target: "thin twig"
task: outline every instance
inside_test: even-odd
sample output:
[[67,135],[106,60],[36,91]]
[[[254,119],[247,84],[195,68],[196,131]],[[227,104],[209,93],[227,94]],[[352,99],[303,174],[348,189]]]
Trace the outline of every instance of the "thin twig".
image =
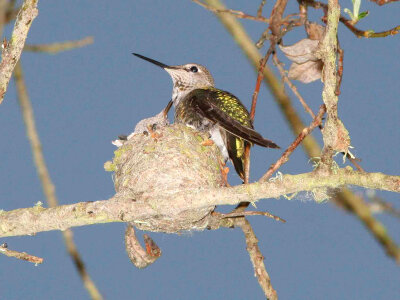
[[0,0],[0,14],[1,12],[0,21],[0,37],[4,36],[3,35],[3,30],[4,26],[14,19],[17,15],[19,11],[20,7],[16,9],[15,8],[15,4],[16,0]]
[[252,100],[250,115],[251,120],[254,121],[255,114],[258,96],[260,88],[264,75],[264,70],[269,57],[274,50],[274,47],[270,47],[264,57],[259,63],[259,67],[257,76],[256,85],[253,93]]
[[271,12],[270,21],[271,22],[269,22],[272,35],[271,38],[271,45],[277,42],[278,42],[281,37],[281,33],[282,17],[287,4],[287,0],[276,0],[276,1],[273,8]]
[[372,213],[381,212],[386,212],[396,218],[400,219],[400,210],[395,208],[394,208],[392,204],[387,202],[375,195],[368,195],[368,192],[367,194],[368,198],[372,203],[369,204],[369,207]]
[[304,1],[298,1],[299,3],[299,13],[300,23],[305,26],[308,21],[308,7],[307,5],[302,2]]
[[[33,157],[46,199],[50,207],[56,207],[58,203],[54,185],[49,174],[44,157],[40,140],[36,127],[32,106],[27,92],[21,64],[18,62],[14,71],[14,76],[17,89],[18,100],[21,108],[23,117],[32,151]],[[68,251],[80,275],[82,280],[92,299],[98,300],[103,299],[95,284],[91,279],[78,252],[73,239],[72,230],[68,229],[63,232],[64,240]]]
[[[260,88],[263,77],[263,71],[269,58],[269,57],[273,51],[273,47],[270,47],[263,59],[260,62],[260,64],[255,88],[253,94],[252,98],[252,102],[250,114],[250,118],[252,122],[254,121],[257,101]],[[250,144],[246,145],[244,157],[245,163],[245,178],[244,183],[247,184],[249,183],[250,167]],[[242,205],[246,207],[250,204],[247,202]]]
[[272,214],[268,212],[260,211],[245,211],[243,212],[233,212],[225,214],[221,214],[220,217],[223,218],[232,218],[249,216],[253,216],[260,215],[268,217],[281,222],[286,223],[286,220],[283,219],[278,216]]
[[[364,31],[357,28],[353,25],[352,21],[348,19],[341,15],[340,14],[339,21],[342,23],[352,32],[359,38],[377,38],[391,36],[398,34],[400,30],[400,25],[394,27],[388,30],[380,32],[375,32],[372,30],[368,30]],[[326,14],[328,9],[328,5],[324,3],[317,1],[313,1],[309,0],[307,1],[303,1],[303,3],[316,9],[323,9],[325,14]]]
[[7,10],[6,15],[5,22],[8,23],[15,19],[17,16],[21,7],[14,8],[15,4],[16,1],[12,0],[11,2],[10,0],[10,8]]
[[276,170],[278,170],[282,165],[288,161],[289,157],[291,154],[298,146],[311,131],[316,127],[321,124],[323,115],[325,114],[326,108],[323,104],[320,108],[319,112],[310,125],[301,132],[295,140],[285,151],[275,164],[272,165],[265,174],[261,177],[259,181],[262,182],[268,180]]
[[362,198],[352,194],[347,193],[344,198],[343,190],[341,193],[337,193],[335,198],[349,211],[356,215],[368,230],[373,236],[382,246],[386,251],[387,255],[393,257],[400,266],[400,249],[389,235],[386,229],[382,223],[373,217],[372,213],[368,205]]
[[263,46],[265,41],[270,38],[269,30],[268,26],[263,32],[260,37],[258,41],[255,44],[255,46],[259,49],[261,49]]
[[35,264],[39,264],[43,263],[43,258],[31,255],[25,252],[20,252],[13,250],[8,249],[8,248],[7,244],[3,244],[1,245],[0,246],[0,253],[5,255],[9,257],[14,257],[18,259],[27,261]]
[[0,0],[0,37],[2,37],[3,33],[3,29],[6,23],[6,16],[9,5],[9,4],[8,0]]
[[380,32],[375,32],[372,30],[367,30],[365,31],[358,29],[353,25],[352,24],[351,20],[349,20],[341,15],[340,19],[340,23],[341,22],[351,31],[359,38],[379,38],[383,37],[392,36],[398,34],[400,30],[400,25],[394,27],[388,30]]
[[[256,86],[253,93],[250,115],[252,122],[254,121],[256,107],[259,91],[264,74],[264,70],[267,62],[271,54],[275,51],[275,47],[276,43],[280,40],[281,36],[280,28],[281,24],[282,15],[286,6],[287,0],[278,0],[275,5],[271,13],[269,28],[271,29],[270,46],[267,52],[264,57],[260,62],[256,83]],[[245,184],[249,183],[250,163],[250,145],[247,145],[245,151]],[[239,205],[235,210],[235,212],[242,211],[249,205],[249,202],[246,202]]]
[[286,72],[282,66],[282,64],[279,60],[276,53],[274,53],[273,58],[274,63],[277,67],[283,79],[299,100],[306,112],[308,112],[312,118],[313,120],[315,117],[315,115],[298,91],[296,86],[291,82],[286,73]]
[[257,11],[257,17],[261,17],[262,15],[263,7],[265,6],[266,2],[266,0],[262,0]]
[[336,96],[339,96],[340,94],[340,89],[343,76],[343,68],[344,54],[344,50],[340,47],[339,38],[338,40],[337,49],[338,57],[338,61],[337,80],[336,88],[335,92]]
[[400,1],[400,0],[371,0],[369,1],[374,2],[380,6],[394,2]]
[[254,232],[252,227],[248,221],[244,217],[236,220],[235,225],[240,227],[244,234],[246,242],[246,250],[248,251],[251,261],[253,265],[254,271],[260,285],[267,299],[272,300],[277,300],[278,298],[276,291],[273,289],[269,275],[266,270],[264,262],[264,257],[261,252],[258,246],[258,240]]
[[38,0],[25,0],[18,14],[14,27],[11,38],[9,43],[3,43],[2,60],[0,64],[0,105],[4,98],[10,78],[17,62],[18,62],[24,46],[27,35],[29,31],[31,25],[38,13],[37,6]]
[[224,13],[233,15],[238,18],[246,19],[263,22],[268,23],[269,21],[268,19],[262,16],[255,16],[249,15],[241,11],[230,9],[218,9],[212,6],[208,5],[203,2],[199,0],[191,0],[195,3],[214,13]]
[[341,153],[346,156],[347,160],[348,158],[350,162],[356,167],[358,171],[362,172],[366,172],[365,171],[360,165],[358,162],[362,161],[361,160],[357,158],[355,158],[351,155],[348,153]]
[[35,52],[42,52],[52,54],[56,54],[62,51],[65,51],[86,46],[93,43],[94,39],[91,35],[80,40],[72,41],[68,41],[56,43],[49,44],[31,45],[25,45],[24,50],[24,51]]

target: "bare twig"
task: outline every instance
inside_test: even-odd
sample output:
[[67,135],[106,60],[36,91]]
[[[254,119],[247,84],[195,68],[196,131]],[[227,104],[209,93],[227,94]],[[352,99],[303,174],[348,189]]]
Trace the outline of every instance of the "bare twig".
[[392,36],[398,34],[400,29],[400,25],[394,27],[388,30],[380,32],[375,32],[372,30],[366,30],[366,31],[358,29],[353,25],[351,21],[346,18],[342,16],[340,18],[340,22],[341,22],[351,31],[359,38],[379,38],[383,37]]
[[253,93],[252,100],[250,115],[251,120],[254,121],[255,114],[258,96],[260,88],[264,75],[264,69],[271,53],[273,53],[274,49],[274,47],[270,47],[262,60],[260,60],[256,83],[256,85]]
[[1,38],[3,34],[3,30],[5,23],[6,25],[6,16],[9,5],[8,0],[0,0],[0,36]]
[[260,285],[267,299],[272,300],[277,300],[278,298],[276,291],[273,289],[269,275],[266,270],[264,262],[264,257],[261,252],[258,246],[258,240],[249,222],[244,218],[239,218],[235,223],[235,225],[240,227],[244,234],[246,242],[246,250],[248,251],[251,261],[253,265],[254,271]]
[[300,23],[303,25],[305,25],[308,20],[308,7],[307,5],[302,2],[304,1],[298,1],[299,3],[299,11]]
[[15,4],[16,0],[0,0],[0,15],[1,13],[0,20],[0,37],[4,36],[3,35],[3,29],[6,24],[7,24],[16,17],[18,13],[20,8],[15,9]]
[[[254,120],[255,114],[257,101],[260,88],[263,77],[263,71],[265,67],[270,55],[273,51],[273,47],[270,47],[263,59],[260,62],[260,64],[257,78],[255,87],[252,98],[252,103],[251,107],[250,116],[252,123]],[[250,145],[247,145],[245,149],[245,178],[244,182],[245,184],[249,183],[250,165]],[[245,208],[249,205],[248,201],[241,206],[246,206],[243,208]]]
[[86,46],[93,43],[94,39],[91,35],[80,40],[55,43],[50,44],[32,45],[25,45],[24,50],[24,51],[35,52],[43,52],[51,54],[56,54],[60,52],[69,50]]
[[262,15],[263,8],[266,3],[266,0],[262,0],[257,11],[257,17],[261,17]]
[[[32,106],[27,92],[21,65],[18,61],[14,71],[14,76],[17,89],[18,99],[22,112],[27,132],[27,135],[31,145],[33,157],[46,199],[50,207],[56,207],[58,203],[57,197],[55,192],[55,188],[53,184],[46,165],[39,136],[36,127]],[[73,235],[70,229],[68,229],[63,232],[64,241],[68,251],[80,275],[82,280],[92,299],[98,300],[103,299],[95,284],[91,279],[85,268],[84,264],[78,252],[75,244],[73,240]]]
[[306,112],[308,112],[312,118],[313,120],[315,117],[315,115],[298,91],[296,86],[291,82],[282,66],[282,64],[279,60],[276,53],[274,53],[273,57],[274,63],[277,67],[283,79],[299,100]]
[[[359,38],[377,38],[390,36],[398,34],[400,30],[400,25],[394,27],[388,30],[380,32],[375,32],[372,30],[368,30],[364,31],[357,28],[353,25],[352,21],[340,15],[339,20],[342,23],[352,32]],[[307,1],[303,1],[303,3],[308,5],[316,9],[323,9],[326,15],[328,9],[328,5],[324,3],[317,1],[313,1],[309,0]]]
[[58,205],[58,202],[55,193],[55,189],[50,177],[45,161],[39,136],[36,127],[33,109],[27,91],[22,69],[21,64],[18,62],[15,68],[14,76],[17,92],[18,99],[25,124],[29,141],[31,145],[33,157],[42,186],[45,195],[50,207],[54,207]]
[[220,217],[223,218],[232,218],[249,216],[253,216],[260,215],[268,217],[281,222],[286,223],[286,220],[283,219],[278,216],[272,214],[268,212],[260,211],[245,211],[243,212],[233,212],[225,214],[221,214]]
[[20,252],[13,250],[8,249],[8,248],[7,244],[3,244],[1,245],[0,246],[0,253],[5,255],[9,257],[14,257],[18,259],[27,261],[32,263],[39,264],[43,263],[43,258],[31,255],[25,252]]
[[288,0],[277,0],[275,3],[273,8],[271,12],[270,22],[269,22],[272,35],[272,36],[275,40],[275,42],[279,42],[278,41],[279,36],[280,38],[281,32],[280,28],[282,24],[282,19],[283,13],[286,7],[287,3]]
[[348,153],[341,153],[346,156],[347,160],[348,158],[350,162],[356,167],[358,171],[362,172],[366,172],[365,171],[360,165],[358,162],[362,161],[361,160],[357,158],[355,158],[351,155]]
[[2,102],[10,79],[15,66],[19,59],[23,49],[27,35],[33,20],[37,16],[38,12],[37,7],[38,0],[25,0],[18,14],[14,27],[10,41],[6,44],[2,52],[2,60],[0,64],[0,105]]
[[386,212],[396,218],[400,219],[400,210],[395,208],[394,208],[392,204],[385,201],[379,197],[375,195],[368,195],[368,192],[367,194],[368,198],[372,203],[369,204],[369,207],[372,213],[381,212]]
[[338,193],[335,198],[349,211],[356,215],[361,221],[368,230],[373,236],[383,247],[386,251],[387,255],[393,257],[400,266],[400,249],[391,238],[388,234],[383,224],[373,217],[369,207],[367,203],[361,198],[353,194],[347,194],[344,199],[343,194]]
[[230,9],[219,9],[212,6],[206,4],[200,0],[191,0],[195,3],[205,8],[206,9],[215,13],[224,13],[233,15],[238,18],[246,19],[263,22],[268,23],[269,21],[268,19],[262,16],[255,16],[249,15],[241,11]]
[[261,177],[259,181],[265,181],[269,179],[275,171],[277,171],[280,167],[282,165],[288,161],[291,154],[298,146],[311,131],[316,127],[321,124],[322,120],[322,118],[326,110],[325,105],[321,105],[319,112],[312,122],[309,127],[305,128],[304,129],[298,136],[295,140],[285,151],[275,164],[272,165],[265,174]]
[[400,1],[398,0],[371,0],[369,1],[374,2],[380,6],[390,3]]
[[255,46],[259,49],[263,47],[265,41],[270,38],[269,27],[264,30],[264,31],[261,35],[259,39],[256,43]]
[[[268,60],[270,55],[275,51],[275,44],[279,41],[281,34],[280,30],[282,15],[286,6],[287,0],[278,0],[275,5],[271,13],[270,23],[269,26],[271,30],[272,34],[270,37],[270,46],[264,58],[260,61],[260,65],[257,78],[256,85],[255,89],[253,93],[250,117],[253,122],[254,120],[256,107],[258,95],[262,80],[264,76],[264,69]],[[250,145],[247,145],[245,151],[245,184],[249,183],[250,163]],[[249,202],[245,202],[240,204],[235,210],[236,212],[245,210],[245,208],[249,206]]]
[[337,48],[338,58],[338,62],[337,81],[335,93],[337,97],[338,96],[340,95],[340,89],[343,76],[343,66],[344,54],[344,50],[340,47],[339,38],[338,41]]

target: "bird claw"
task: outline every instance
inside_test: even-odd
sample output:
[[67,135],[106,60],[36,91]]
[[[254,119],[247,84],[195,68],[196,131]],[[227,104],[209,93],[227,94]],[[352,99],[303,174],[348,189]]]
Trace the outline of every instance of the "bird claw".
[[221,171],[223,182],[225,185],[225,186],[229,187],[231,186],[228,182],[227,178],[229,171],[229,167],[226,167],[226,164],[221,161],[219,161]]
[[201,144],[203,146],[211,146],[215,143],[210,139],[206,139],[208,140],[204,140]]

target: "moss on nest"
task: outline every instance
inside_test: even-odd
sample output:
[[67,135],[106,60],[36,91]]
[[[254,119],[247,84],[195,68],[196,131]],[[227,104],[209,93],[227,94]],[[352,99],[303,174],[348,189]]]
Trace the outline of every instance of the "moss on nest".
[[143,230],[167,232],[179,232],[183,230],[198,229],[198,223],[213,210],[213,206],[204,208],[200,210],[191,210],[191,203],[179,204],[170,201],[164,204],[165,195],[170,195],[187,190],[199,190],[203,188],[220,187],[223,183],[219,162],[222,158],[218,149],[215,145],[209,146],[202,146],[202,142],[208,138],[207,134],[200,133],[184,125],[176,124],[160,128],[153,134],[136,134],[115,152],[115,156],[112,162],[107,162],[105,166],[106,170],[115,172],[114,181],[117,194],[135,201],[143,201],[156,211],[158,216],[154,218],[145,220],[138,220],[135,226]]

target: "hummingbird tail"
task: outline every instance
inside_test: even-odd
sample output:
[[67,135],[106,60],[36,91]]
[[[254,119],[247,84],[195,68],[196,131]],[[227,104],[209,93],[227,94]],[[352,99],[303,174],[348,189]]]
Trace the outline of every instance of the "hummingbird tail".
[[242,180],[244,181],[245,173],[244,167],[245,161],[245,149],[247,145],[251,145],[251,144],[244,140],[236,137],[236,136],[229,134],[228,133],[227,140],[227,149],[231,160],[237,173]]

